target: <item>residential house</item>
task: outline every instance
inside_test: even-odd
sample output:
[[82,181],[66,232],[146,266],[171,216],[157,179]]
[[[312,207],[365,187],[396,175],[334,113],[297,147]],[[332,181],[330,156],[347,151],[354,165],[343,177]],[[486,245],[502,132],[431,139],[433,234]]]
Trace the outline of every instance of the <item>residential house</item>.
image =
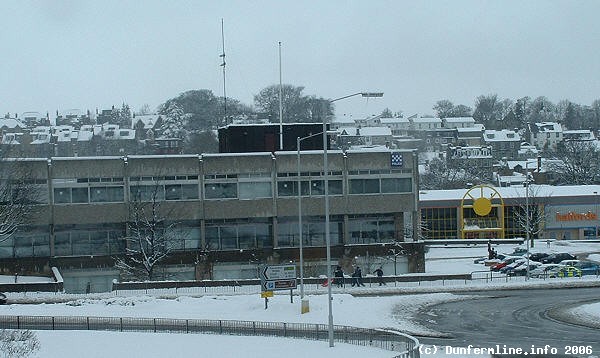
[[491,147],[494,158],[500,159],[501,158],[517,158],[521,142],[521,136],[513,130],[503,129],[501,130],[485,130],[483,134],[483,139],[485,144]]
[[528,123],[526,130],[526,135],[529,143],[536,146],[537,149],[541,150],[552,149],[556,149],[559,142],[563,141],[563,130],[561,124],[554,122],[542,122],[540,123]]
[[442,127],[447,128],[471,128],[475,126],[475,121],[473,117],[448,117],[450,118],[446,118],[442,119]]

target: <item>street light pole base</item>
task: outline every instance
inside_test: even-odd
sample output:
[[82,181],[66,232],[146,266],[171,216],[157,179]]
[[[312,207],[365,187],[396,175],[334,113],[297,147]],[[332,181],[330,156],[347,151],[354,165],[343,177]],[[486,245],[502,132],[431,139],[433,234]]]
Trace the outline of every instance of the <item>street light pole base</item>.
[[310,311],[309,306],[309,300],[307,299],[302,299],[301,302],[301,314],[304,314],[309,312]]

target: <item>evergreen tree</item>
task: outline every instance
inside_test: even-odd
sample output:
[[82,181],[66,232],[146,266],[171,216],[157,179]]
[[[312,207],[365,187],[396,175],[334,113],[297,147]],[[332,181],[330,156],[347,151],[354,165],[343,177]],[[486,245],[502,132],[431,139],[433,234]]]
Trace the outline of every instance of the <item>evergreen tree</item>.
[[163,119],[161,124],[157,131],[160,133],[160,137],[167,138],[175,138],[186,139],[187,136],[185,128],[186,124],[183,109],[175,102],[170,102],[166,108],[163,108]]

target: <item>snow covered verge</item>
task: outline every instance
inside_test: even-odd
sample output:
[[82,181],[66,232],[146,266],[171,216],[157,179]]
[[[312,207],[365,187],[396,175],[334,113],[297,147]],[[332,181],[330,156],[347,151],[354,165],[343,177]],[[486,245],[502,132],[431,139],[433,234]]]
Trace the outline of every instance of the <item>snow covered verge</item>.
[[574,324],[582,325],[598,329],[600,329],[600,302],[593,302],[595,303],[584,304],[556,310],[550,313],[550,317]]

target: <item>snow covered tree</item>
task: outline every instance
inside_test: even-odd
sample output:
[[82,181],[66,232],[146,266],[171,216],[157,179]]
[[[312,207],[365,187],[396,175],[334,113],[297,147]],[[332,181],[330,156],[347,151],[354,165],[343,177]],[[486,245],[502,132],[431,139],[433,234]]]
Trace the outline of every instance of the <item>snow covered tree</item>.
[[165,192],[164,182],[156,179],[152,185],[132,184],[131,189],[131,197],[129,207],[128,235],[124,238],[126,242],[126,255],[115,258],[115,267],[121,270],[126,277],[138,280],[154,280],[156,276],[155,268],[168,257],[175,247],[176,240],[181,238],[182,232],[176,228],[178,224],[175,220],[177,214],[171,209],[164,208]]
[[159,128],[157,128],[157,132],[160,133],[160,137],[169,138],[175,138],[186,139],[187,135],[187,131],[185,129],[186,123],[184,113],[181,107],[175,102],[171,102],[162,110],[163,118]]
[[27,330],[0,330],[0,351],[5,358],[24,358],[36,353],[40,349],[40,344],[38,339],[34,332]]
[[132,122],[132,115],[131,110],[128,104],[124,103],[123,102],[121,110],[119,112],[119,124],[120,128],[131,128]]

